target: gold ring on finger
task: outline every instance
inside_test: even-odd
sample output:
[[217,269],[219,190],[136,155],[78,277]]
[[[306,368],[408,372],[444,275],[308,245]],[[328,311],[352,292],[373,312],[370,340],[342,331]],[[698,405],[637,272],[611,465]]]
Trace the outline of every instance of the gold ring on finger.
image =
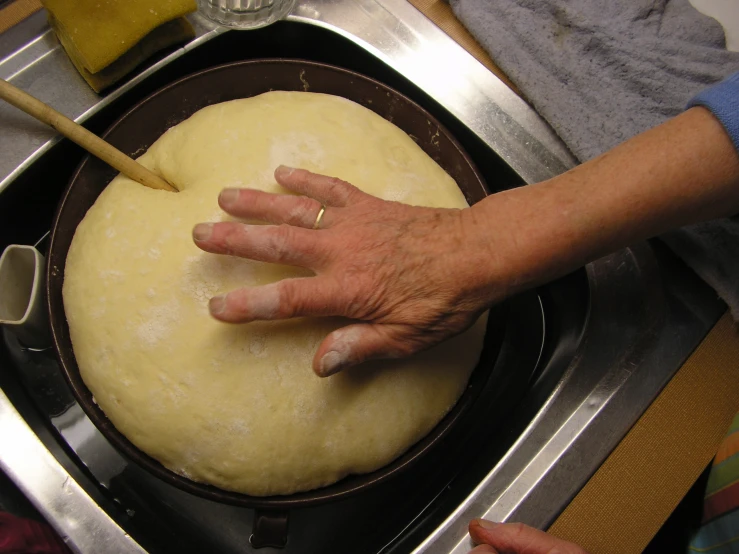
[[312,228],[314,230],[318,230],[320,227],[321,222],[326,210],[326,206],[322,204]]

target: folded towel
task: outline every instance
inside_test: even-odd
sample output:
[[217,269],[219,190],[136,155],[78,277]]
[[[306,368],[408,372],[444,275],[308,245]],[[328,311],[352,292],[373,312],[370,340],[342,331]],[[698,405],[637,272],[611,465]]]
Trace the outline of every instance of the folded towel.
[[181,17],[198,9],[195,0],[41,0],[48,14],[50,24],[76,67],[92,87],[99,92],[129,72],[155,52],[193,37],[194,32],[190,24]]
[[[739,53],[726,51],[723,29],[715,20],[698,12],[685,0],[454,0],[450,1],[457,16],[581,161],[595,157],[631,137],[661,123],[683,111],[690,99],[704,89],[739,70]],[[684,228],[661,237],[681,257],[730,305],[734,319],[739,320],[739,216]]]

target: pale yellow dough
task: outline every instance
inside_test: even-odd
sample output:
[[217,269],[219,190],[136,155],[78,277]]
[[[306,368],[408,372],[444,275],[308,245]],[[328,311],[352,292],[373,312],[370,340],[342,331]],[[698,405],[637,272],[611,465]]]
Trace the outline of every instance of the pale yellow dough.
[[481,351],[484,329],[483,319],[464,335],[409,360],[370,364],[322,380],[311,371],[312,357],[321,340],[342,323],[334,318],[229,325],[213,320],[206,311],[209,297],[246,285],[265,284],[306,271],[201,252],[192,242],[191,229],[198,222],[226,220],[216,201],[224,187],[249,187],[282,193],[272,174],[277,165],[285,164],[339,177],[378,197],[426,206],[463,207],[467,205],[455,182],[402,131],[365,108],[342,98],[312,93],[269,92],[260,96],[207,107],[167,132],[138,160],[181,188],[179,193],[150,190],[119,175],[104,191],[78,227],[68,255],[63,294],[74,350],[83,378],[102,410],[130,441],[170,469],[193,480],[252,495],[288,494],[327,485],[351,473],[367,473],[389,463],[431,430],[460,397]]

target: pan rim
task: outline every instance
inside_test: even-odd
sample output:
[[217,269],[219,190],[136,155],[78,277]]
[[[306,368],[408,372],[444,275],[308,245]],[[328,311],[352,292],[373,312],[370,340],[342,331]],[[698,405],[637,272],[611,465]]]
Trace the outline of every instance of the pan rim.
[[[198,496],[224,503],[259,509],[283,509],[304,507],[346,498],[380,484],[406,471],[447,438],[460,418],[475,402],[491,376],[484,377],[475,395],[470,395],[470,384],[448,413],[423,437],[394,460],[371,473],[348,476],[331,485],[293,494],[259,497],[231,491],[188,479],[172,471],[131,443],[112,423],[98,406],[90,401],[92,394],[82,380],[71,345],[68,349],[61,332],[65,328],[68,335],[68,325],[63,309],[60,314],[52,305],[53,284],[58,282],[60,296],[63,279],[58,265],[49,262],[47,266],[47,305],[51,326],[53,347],[63,373],[77,401],[102,435],[131,462],[141,466],[151,474],[180,489]],[[236,67],[248,67],[271,64],[307,66],[340,73],[353,79],[365,81],[394,95],[421,113],[443,133],[469,167],[483,194],[488,195],[489,191],[477,167],[452,134],[429,112],[407,96],[377,80],[351,70],[328,64],[292,58],[262,58],[219,65],[200,70],[180,78],[148,95],[122,114],[101,136],[106,138],[117,130],[129,117],[143,106],[189,81]],[[49,252],[51,261],[58,238],[59,222],[77,180],[90,161],[90,155],[86,155],[74,172],[59,202],[53,221]],[[491,325],[500,327],[505,318],[491,317],[486,334],[493,332],[502,336],[501,330],[491,331]],[[474,376],[484,369],[479,361],[470,378],[471,384]],[[66,251],[61,268],[66,267]],[[70,373],[70,361],[76,374]],[[497,359],[497,351],[492,354],[492,360]],[[352,485],[351,480],[359,480],[358,484]]]

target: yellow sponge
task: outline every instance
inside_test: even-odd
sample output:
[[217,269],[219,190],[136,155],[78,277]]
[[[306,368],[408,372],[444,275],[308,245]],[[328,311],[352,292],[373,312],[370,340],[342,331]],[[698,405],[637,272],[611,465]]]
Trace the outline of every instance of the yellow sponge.
[[152,31],[112,63],[96,73],[91,73],[84,67],[82,62],[77,56],[75,49],[71,47],[66,35],[60,31],[54,18],[49,14],[49,21],[51,26],[55,31],[59,39],[77,70],[95,92],[100,92],[124,77],[143,62],[158,52],[173,45],[187,41],[195,36],[194,30],[188,21],[183,17],[172,20],[158,27]]
[[165,23],[180,17],[197,9],[195,0],[41,0],[49,14],[51,21],[65,48],[74,61],[91,74],[97,73],[119,58],[156,28]]

